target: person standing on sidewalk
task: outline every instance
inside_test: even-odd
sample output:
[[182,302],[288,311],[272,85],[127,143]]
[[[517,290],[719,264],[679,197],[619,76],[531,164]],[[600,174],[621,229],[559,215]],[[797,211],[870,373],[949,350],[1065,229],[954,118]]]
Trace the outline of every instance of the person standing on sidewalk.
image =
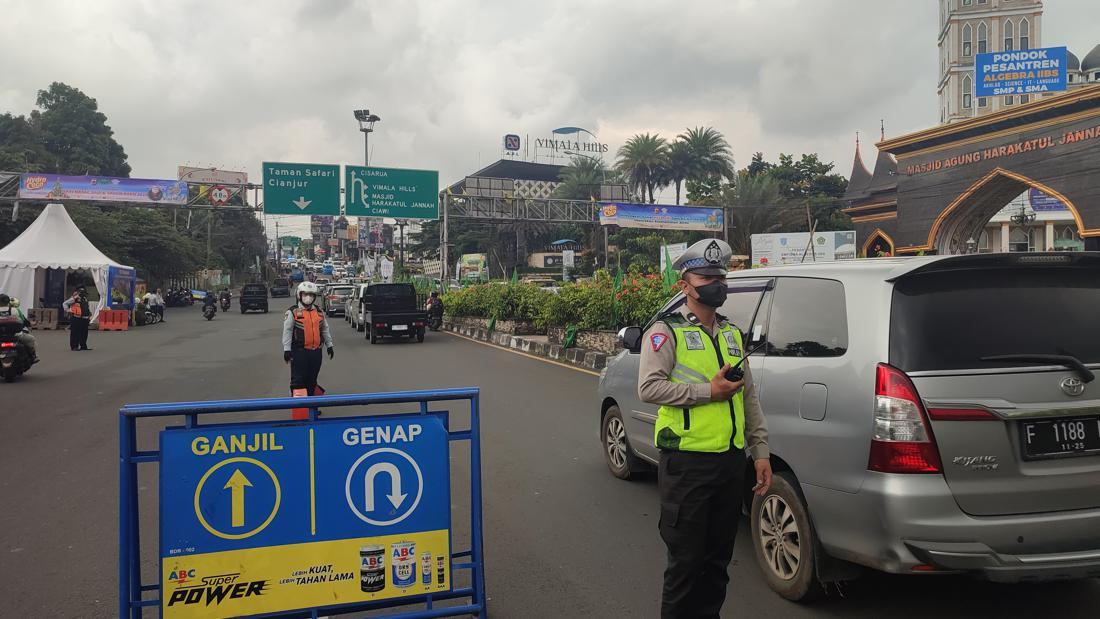
[[705,239],[694,244],[672,265],[680,274],[679,288],[684,292],[685,304],[662,315],[643,339],[639,372],[639,397],[644,401],[660,405],[655,430],[655,445],[659,448],[658,487],[660,499],[660,534],[667,547],[667,562],[661,599],[662,619],[718,619],[729,581],[727,568],[733,554],[749,454],[755,474],[754,492],[762,495],[770,486],[772,474],[767,439],[767,428],[747,363],[741,332],[717,312],[727,297],[726,268],[732,253],[728,244],[718,239]]
[[92,350],[87,345],[91,314],[85,287],[81,286],[75,290],[70,298],[63,303],[63,308],[68,314],[70,318],[70,348],[74,351]]

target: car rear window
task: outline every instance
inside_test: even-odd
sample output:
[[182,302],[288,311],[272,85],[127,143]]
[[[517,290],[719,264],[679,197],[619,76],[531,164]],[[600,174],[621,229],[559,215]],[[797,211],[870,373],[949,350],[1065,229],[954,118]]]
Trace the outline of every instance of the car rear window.
[[1021,366],[1019,362],[985,362],[982,357],[1015,354],[1045,354],[1072,355],[1086,363],[1100,363],[1100,339],[1097,335],[1097,313],[1100,308],[1100,270],[1085,268],[1024,267],[997,269],[974,269],[915,275],[898,281],[893,291],[890,331],[890,363],[906,371],[974,369]]
[[277,278],[273,280],[273,285],[278,286],[289,286],[289,280],[284,278]]
[[266,288],[261,285],[245,285],[242,289],[242,294],[249,294],[266,293]]
[[776,280],[776,289],[772,295],[767,328],[767,352],[768,356],[793,357],[836,357],[845,355],[848,347],[848,330],[845,291],[842,283],[835,280],[809,278],[781,277]]
[[382,284],[371,286],[368,291],[369,295],[377,297],[398,297],[411,296],[415,295],[415,289],[412,285],[406,284]]
[[353,289],[351,286],[339,286],[333,287],[328,291],[332,294],[345,295],[350,295]]

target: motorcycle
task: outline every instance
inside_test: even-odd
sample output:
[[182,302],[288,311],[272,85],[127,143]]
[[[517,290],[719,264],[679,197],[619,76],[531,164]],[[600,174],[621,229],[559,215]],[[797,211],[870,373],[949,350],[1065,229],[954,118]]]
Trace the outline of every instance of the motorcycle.
[[432,315],[429,316],[427,324],[431,331],[439,331],[442,325],[442,315]]
[[203,316],[206,320],[210,321],[215,317],[217,310],[216,306],[212,305],[204,305],[203,310]]
[[26,347],[17,337],[22,330],[24,325],[18,318],[10,317],[0,318],[0,372],[6,382],[12,382],[20,375],[29,370],[32,364],[30,354]]
[[225,297],[220,300],[220,307],[222,312],[228,312],[230,308],[231,300],[227,297]]
[[427,326],[432,331],[439,331],[443,322],[444,309],[441,301],[432,302],[430,299],[426,306],[428,317]]

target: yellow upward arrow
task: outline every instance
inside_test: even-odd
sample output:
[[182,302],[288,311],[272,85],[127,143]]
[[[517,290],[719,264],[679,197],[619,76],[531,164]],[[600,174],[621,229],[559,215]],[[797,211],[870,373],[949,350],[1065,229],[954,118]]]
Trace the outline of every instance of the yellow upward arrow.
[[244,488],[253,486],[240,469],[236,469],[222,489],[231,489],[232,521],[232,527],[243,527],[245,523],[244,506]]

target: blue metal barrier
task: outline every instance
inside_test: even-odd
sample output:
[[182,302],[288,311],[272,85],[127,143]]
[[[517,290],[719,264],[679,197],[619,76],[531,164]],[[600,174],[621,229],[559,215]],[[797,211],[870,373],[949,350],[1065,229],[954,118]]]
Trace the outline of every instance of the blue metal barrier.
[[[310,617],[418,604],[422,609],[386,615],[392,619],[412,619],[466,615],[486,616],[483,550],[478,388],[132,405],[120,409],[119,619],[140,618],[144,607],[159,607],[162,616],[196,616],[214,603],[224,613],[255,617]],[[137,466],[154,462],[160,465],[160,503],[157,583],[142,583]],[[455,551],[450,518],[450,444],[470,441],[470,549]],[[285,417],[248,422],[200,423],[206,415],[269,411],[287,412],[302,407],[310,408],[310,420],[290,421]],[[318,408],[416,403],[416,410],[391,414],[318,418]],[[137,419],[182,417],[183,425],[159,429],[158,450],[138,450]],[[431,402],[470,402],[469,430],[451,430],[449,410],[428,410]],[[348,567],[349,548],[359,551],[359,589],[351,581],[356,570]],[[248,575],[271,571],[260,580],[247,581],[248,557],[258,566]],[[389,481],[390,494],[377,495],[376,480]],[[469,572],[469,584],[459,588],[452,575]],[[235,574],[216,570],[224,564],[240,565]],[[462,600],[458,606],[437,606],[441,600]],[[348,470],[346,477],[315,473],[319,472]],[[179,568],[166,579],[165,566],[177,564]],[[249,500],[262,506],[250,509],[251,521],[245,516]],[[200,574],[194,564],[213,568]],[[320,591],[329,603],[316,603]],[[288,569],[272,557],[290,561]],[[225,600],[240,606],[222,607]]]

